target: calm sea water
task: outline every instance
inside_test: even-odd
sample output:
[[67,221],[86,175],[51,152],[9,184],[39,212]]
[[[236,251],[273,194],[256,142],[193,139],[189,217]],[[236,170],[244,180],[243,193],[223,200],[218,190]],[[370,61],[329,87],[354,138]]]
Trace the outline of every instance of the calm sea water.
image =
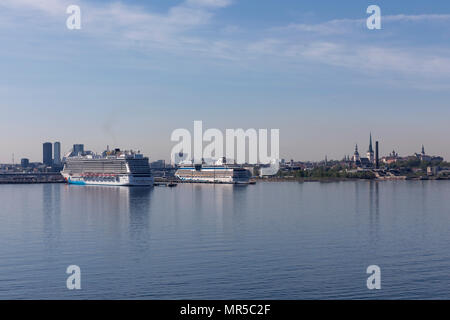
[[[0,185],[0,299],[307,299],[408,299],[425,298],[450,299],[450,181],[407,182],[359,182],[328,183],[260,183],[252,186],[204,185],[185,184],[172,188],[158,187],[152,188],[86,187],[55,184],[39,185]],[[81,290],[67,290],[66,285],[66,267],[73,264],[81,267]],[[368,290],[366,268],[373,263],[381,267],[381,290]]]

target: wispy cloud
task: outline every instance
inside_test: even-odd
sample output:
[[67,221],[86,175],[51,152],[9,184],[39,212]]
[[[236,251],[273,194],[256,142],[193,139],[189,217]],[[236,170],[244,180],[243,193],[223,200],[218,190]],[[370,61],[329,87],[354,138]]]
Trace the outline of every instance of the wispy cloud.
[[[216,11],[231,5],[232,0],[187,0],[169,8],[165,13],[150,12],[142,6],[126,4],[119,1],[103,4],[94,4],[86,1],[44,0],[3,0],[0,6],[9,10],[8,15],[8,20],[3,21],[11,28],[27,25],[43,29],[50,34],[61,34],[67,31],[61,22],[67,17],[66,10],[67,6],[75,3],[81,7],[82,17],[82,28],[81,33],[103,43],[126,48],[137,48],[145,50],[161,49],[175,53],[201,52],[205,55],[208,49],[211,55],[217,57],[226,57],[220,51],[226,47],[220,40],[212,41],[207,38],[196,35],[194,31],[211,23]],[[61,24],[61,28],[55,28],[55,20]],[[19,18],[11,18],[15,14]],[[47,23],[42,23],[43,19]],[[3,19],[1,11],[0,16]]]
[[[268,27],[257,34],[246,33],[245,39],[239,37],[243,27],[236,25],[215,25],[214,17],[216,12],[233,4],[232,0],[187,0],[171,7],[164,13],[152,12],[140,6],[134,6],[120,2],[105,4],[94,4],[83,1],[74,1],[82,7],[82,31],[97,41],[106,44],[139,50],[160,50],[173,54],[194,56],[199,55],[215,59],[222,59],[234,61],[253,61],[259,58],[263,61],[281,59],[290,59],[299,63],[308,64],[312,62],[367,73],[395,73],[407,77],[437,78],[450,77],[450,48],[447,44],[438,48],[431,46],[418,47],[416,43],[396,45],[395,42],[371,41],[365,28],[365,19],[338,19],[315,24],[292,23],[277,27]],[[45,0],[2,0],[0,6],[15,12],[36,12],[46,16],[50,21],[66,17],[65,8],[73,1]],[[440,24],[445,30],[449,30],[450,15],[440,14],[406,15],[405,14],[383,16],[382,21],[384,30],[388,24],[406,23],[411,24],[425,23],[430,24]],[[391,40],[402,35],[395,35],[394,27],[389,29]],[[30,14],[27,19],[37,18],[37,14]],[[237,34],[231,40],[229,34]],[[361,34],[365,36],[362,41]]]
[[221,8],[229,6],[232,2],[231,0],[187,0],[187,2],[186,2],[188,5],[204,7],[212,7]]
[[428,22],[443,22],[450,21],[450,15],[448,14],[432,14],[410,15],[400,14],[398,15],[391,15],[383,16],[383,21],[388,21],[413,22],[419,22],[423,21]]
[[36,10],[49,15],[57,15],[65,12],[65,10],[70,3],[65,1],[57,0],[1,0],[0,7],[1,7],[23,11],[29,10],[36,11]]
[[295,23],[291,23],[285,26],[271,28],[272,31],[283,32],[300,32],[315,33],[325,35],[345,34],[355,29],[355,27],[362,26],[365,20],[359,19],[361,20],[343,19],[339,19],[337,20],[332,20],[321,23],[313,24]]
[[304,43],[293,43],[289,41],[285,41],[278,39],[269,38],[250,44],[247,48],[249,55],[270,56],[276,56],[325,64],[338,67],[342,67],[366,73],[369,72],[372,74],[377,73],[386,75],[386,72],[395,72],[407,76],[450,77],[450,49],[445,49],[431,53],[432,50],[419,49],[413,50],[406,48],[385,47],[367,44],[358,44],[354,43],[350,44],[331,41],[315,41]]
[[41,19],[39,13],[44,15],[51,16],[66,17],[66,8],[71,4],[76,4],[80,6],[82,10],[84,31],[95,33],[103,32],[107,30],[114,31],[121,28],[138,32],[144,30],[147,34],[141,33],[141,37],[149,36],[156,31],[164,30],[170,33],[186,31],[186,28],[195,27],[207,24],[211,19],[215,10],[229,6],[232,2],[229,0],[187,0],[175,6],[169,8],[166,13],[155,13],[149,12],[141,6],[131,5],[118,1],[107,3],[109,4],[93,4],[86,1],[50,0],[2,0],[0,6],[14,11],[19,14],[29,11],[37,14],[28,17],[31,19]]
[[[366,19],[337,19],[315,24],[297,24],[293,23],[280,27],[271,28],[268,36],[249,45],[247,50],[255,55],[289,57],[298,61],[306,61],[344,68],[364,73],[377,74],[387,76],[392,73],[405,77],[413,77],[418,83],[424,80],[429,81],[435,79],[450,78],[450,46],[445,43],[434,44],[421,43],[417,41],[410,43],[404,41],[402,32],[396,33],[398,24],[403,23],[410,24],[413,28],[410,32],[422,31],[420,23],[424,23],[428,26],[438,26],[444,30],[449,31],[448,21],[450,21],[450,15],[440,14],[406,15],[384,15],[382,21],[385,31],[368,31],[366,27]],[[376,32],[383,32],[384,38],[376,37]],[[420,85],[421,88],[433,87]],[[400,40],[398,45],[395,40]]]
[[[295,32],[302,32],[315,33],[323,35],[331,35],[353,33],[362,31],[366,31],[366,19],[336,19],[332,20],[319,23],[313,24],[295,23],[291,23],[285,26],[271,28],[274,31]],[[390,15],[382,16],[382,24],[395,22],[412,23],[417,23],[422,22],[433,23],[446,22],[450,21],[450,15],[446,14],[433,14],[411,15],[400,14],[398,15]]]

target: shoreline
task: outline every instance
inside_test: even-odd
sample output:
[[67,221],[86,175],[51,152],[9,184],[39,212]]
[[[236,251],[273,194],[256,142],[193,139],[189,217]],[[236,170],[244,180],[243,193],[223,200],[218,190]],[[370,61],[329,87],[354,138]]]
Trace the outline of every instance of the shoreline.
[[[250,179],[249,183],[245,183],[245,185],[250,185],[261,182],[296,182],[300,183],[311,182],[324,182],[322,183],[333,182],[370,181],[380,182],[385,181],[442,181],[446,181],[450,180],[450,177],[417,177],[395,176],[396,177],[366,179],[362,178],[326,177],[311,177],[297,178],[293,177],[287,178],[278,177],[264,178],[254,177]],[[56,184],[66,183],[65,179],[59,179],[54,176],[51,179],[40,177],[37,180],[35,175],[33,178],[29,177],[26,178],[22,177],[18,179],[0,179],[0,185],[5,184],[41,184],[58,183]],[[172,183],[179,184],[199,183],[206,184],[234,184],[230,183],[222,183],[200,182],[179,181],[175,179],[163,179],[155,179],[155,185]]]
[[65,181],[60,173],[0,173],[0,184],[29,184],[50,183],[64,183]]
[[380,179],[347,178],[324,177],[322,178],[262,178],[258,178],[254,180],[257,182],[302,182],[300,183],[307,182],[337,182],[358,181],[374,181],[378,182],[391,181],[438,181],[436,180],[443,181],[450,180],[450,178],[444,178],[440,177],[432,178],[410,178],[401,176],[403,177],[388,178]]

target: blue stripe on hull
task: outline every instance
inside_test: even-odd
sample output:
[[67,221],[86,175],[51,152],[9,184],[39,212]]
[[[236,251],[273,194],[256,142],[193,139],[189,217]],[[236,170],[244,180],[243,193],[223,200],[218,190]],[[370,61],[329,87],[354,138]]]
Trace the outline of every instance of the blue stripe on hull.
[[69,179],[68,179],[67,183],[74,185],[81,185],[86,186],[90,185],[95,186],[138,186],[149,187],[153,186],[153,181],[152,181],[147,184],[132,183],[130,184],[106,183],[90,183],[92,182],[87,183],[83,181],[76,181]]
[[69,184],[78,185],[85,185],[87,184],[83,181],[74,181],[69,179],[68,182]]

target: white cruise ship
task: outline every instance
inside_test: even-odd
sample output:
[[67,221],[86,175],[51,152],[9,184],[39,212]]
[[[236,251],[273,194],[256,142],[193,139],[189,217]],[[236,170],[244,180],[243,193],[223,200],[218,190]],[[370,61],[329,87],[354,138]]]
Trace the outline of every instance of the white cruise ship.
[[120,149],[115,149],[114,151],[106,152],[101,156],[90,154],[73,156],[66,158],[62,174],[67,183],[71,184],[86,185],[101,185],[124,186],[153,186],[154,181],[149,164],[149,159],[141,154],[130,151],[120,151]]
[[227,165],[225,159],[220,159],[215,165],[197,164],[181,164],[175,174],[176,177],[181,180],[187,182],[212,183],[244,184],[248,184],[251,176],[249,171],[236,165]]

